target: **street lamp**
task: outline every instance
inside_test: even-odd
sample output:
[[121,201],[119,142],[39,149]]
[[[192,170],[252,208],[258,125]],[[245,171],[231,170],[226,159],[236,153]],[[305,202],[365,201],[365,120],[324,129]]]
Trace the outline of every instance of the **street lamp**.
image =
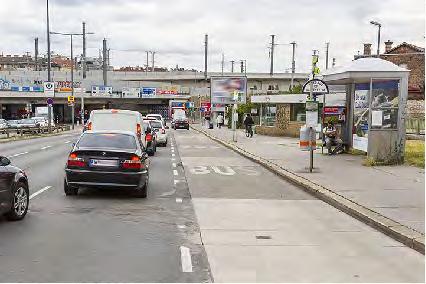
[[[74,66],[73,47],[73,36],[83,36],[83,33],[66,33],[54,32],[50,32],[50,34],[69,36],[70,36],[70,43],[71,63],[71,87],[72,97],[74,97]],[[72,117],[71,115],[72,123],[72,129],[74,129],[74,103],[72,103]],[[88,34],[95,34],[93,33],[85,33]],[[83,112],[83,105],[81,111]],[[84,124],[84,119],[83,122]]]
[[378,27],[378,40],[377,53],[377,57],[379,56],[380,52],[380,36],[381,28],[381,24],[376,21],[370,21],[370,25],[371,24]]

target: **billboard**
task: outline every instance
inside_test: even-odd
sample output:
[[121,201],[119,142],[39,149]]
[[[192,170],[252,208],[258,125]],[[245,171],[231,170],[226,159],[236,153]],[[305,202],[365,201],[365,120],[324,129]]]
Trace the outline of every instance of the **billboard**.
[[[218,104],[222,105],[238,103],[244,103],[246,102],[247,84],[247,77],[211,77],[211,104]],[[234,91],[236,91],[242,95],[242,99],[240,102],[236,102],[234,99]]]

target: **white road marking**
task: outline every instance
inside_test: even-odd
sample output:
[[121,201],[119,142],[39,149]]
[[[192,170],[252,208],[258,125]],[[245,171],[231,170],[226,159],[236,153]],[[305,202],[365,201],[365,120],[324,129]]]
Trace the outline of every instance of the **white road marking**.
[[173,158],[170,160],[174,161],[177,159]]
[[22,153],[18,153],[11,156],[11,157],[15,157],[27,154],[30,152],[20,152]]
[[176,154],[172,153],[172,157],[175,157],[175,155]]
[[176,168],[176,163],[172,163],[172,167],[175,168]]
[[173,170],[173,175],[177,176],[178,175],[178,171],[176,170],[177,169]]
[[182,180],[176,180],[175,178],[174,183],[175,187],[177,183],[182,182]]
[[182,273],[183,272],[193,272],[192,266],[192,262],[191,258],[190,249],[184,246],[180,246],[181,258]]
[[176,203],[182,203],[183,199],[182,201],[182,198],[176,198]]
[[33,198],[45,191],[51,188],[51,186],[47,186],[30,195],[29,199],[31,200]]
[[71,142],[72,141],[66,141],[63,143],[67,144]]
[[184,225],[178,225],[176,226],[180,229],[184,229],[187,227]]
[[49,145],[47,146],[45,146],[40,149],[43,150],[53,147]]
[[171,149],[171,152],[174,153],[174,149]]

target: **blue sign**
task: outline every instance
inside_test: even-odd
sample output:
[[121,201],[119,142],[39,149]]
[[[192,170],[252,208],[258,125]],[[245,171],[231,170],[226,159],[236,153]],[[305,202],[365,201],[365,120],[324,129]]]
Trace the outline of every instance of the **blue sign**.
[[53,99],[52,98],[48,98],[47,100],[47,104],[50,105],[54,104],[53,103]]
[[145,87],[141,88],[141,97],[148,97],[155,96],[156,94],[156,88],[148,87]]

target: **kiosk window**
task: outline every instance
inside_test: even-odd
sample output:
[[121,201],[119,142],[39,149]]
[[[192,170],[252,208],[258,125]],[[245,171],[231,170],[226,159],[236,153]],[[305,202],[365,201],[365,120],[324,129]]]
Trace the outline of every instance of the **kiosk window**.
[[371,129],[397,129],[398,114],[399,84],[399,80],[373,80],[372,87],[371,112]]

